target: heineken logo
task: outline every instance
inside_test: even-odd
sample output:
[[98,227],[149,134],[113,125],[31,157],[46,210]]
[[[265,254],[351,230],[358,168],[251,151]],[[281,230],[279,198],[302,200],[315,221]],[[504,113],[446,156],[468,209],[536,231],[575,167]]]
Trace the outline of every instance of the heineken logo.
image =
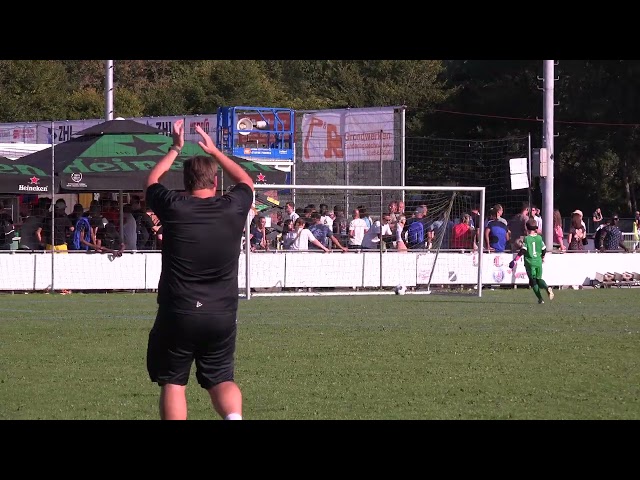
[[18,191],[37,192],[48,192],[48,186],[43,186],[39,185],[40,178],[39,178],[34,175],[29,180],[29,184],[25,185],[21,183],[18,187]]

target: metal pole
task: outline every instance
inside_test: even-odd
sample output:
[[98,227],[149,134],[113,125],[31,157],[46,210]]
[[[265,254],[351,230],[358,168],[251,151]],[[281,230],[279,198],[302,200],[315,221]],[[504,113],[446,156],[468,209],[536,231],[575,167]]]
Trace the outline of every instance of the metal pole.
[[543,145],[547,150],[548,157],[547,168],[547,175],[543,183],[543,240],[550,250],[553,244],[553,222],[554,200],[554,81],[554,60],[543,60],[543,89],[544,93],[543,108]]
[[[123,244],[124,242],[124,230],[123,209],[123,191],[121,190],[120,189],[118,193],[119,197],[119,230]],[[118,248],[120,247],[119,245]]]
[[532,202],[533,185],[532,185],[531,162],[531,135],[529,132],[528,137],[528,154],[527,152],[528,158],[528,186],[529,184],[528,193],[528,198],[529,208],[531,208]]
[[480,216],[481,234],[478,240],[478,297],[482,297],[482,261],[483,257],[484,237],[485,208],[485,189],[483,188],[480,194]]
[[[296,145],[294,141],[293,146],[293,161],[291,167],[290,184],[294,186],[296,185]],[[293,203],[295,207],[296,204],[296,192],[295,188],[291,189],[290,188],[291,196],[291,200]]]
[[55,173],[55,145],[54,136],[55,128],[53,120],[51,123],[51,133],[52,131],[51,140],[52,144],[51,153],[51,191],[52,195],[51,210],[51,248],[52,246],[51,255],[51,293],[54,293],[54,281],[55,275],[54,271],[55,245]]
[[[379,259],[380,288],[384,287],[383,286],[383,259],[382,254],[384,250],[384,243],[382,231],[383,220],[382,218],[384,214],[383,211],[384,207],[383,196],[383,189],[380,192],[380,214],[379,218],[380,228],[380,237],[379,250],[380,254]],[[384,186],[383,179],[383,130],[380,130],[380,139],[379,143],[380,153],[380,186]],[[371,226],[375,228],[374,225]]]
[[[246,260],[245,269],[245,290],[246,298],[248,301],[251,297],[250,266],[250,257],[251,253],[250,242],[250,225],[251,227],[250,215],[247,215],[245,222],[245,232],[244,236],[245,240],[245,262]],[[254,190],[252,206],[255,204],[255,192]]]
[[113,104],[113,60],[106,60],[105,63],[105,121],[113,120],[113,115],[114,111]]
[[[405,136],[406,120],[406,107],[402,107],[401,116],[401,185],[404,187],[406,184],[406,140]],[[405,201],[405,192],[403,189],[401,198],[404,203]]]

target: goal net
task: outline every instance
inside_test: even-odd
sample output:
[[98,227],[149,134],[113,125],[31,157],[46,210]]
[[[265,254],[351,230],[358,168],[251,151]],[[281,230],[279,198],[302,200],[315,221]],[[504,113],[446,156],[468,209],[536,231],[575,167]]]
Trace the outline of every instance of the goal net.
[[407,137],[406,142],[406,185],[449,185],[482,186],[486,188],[486,208],[499,204],[504,208],[504,218],[511,218],[520,212],[523,202],[529,201],[529,188],[512,190],[509,165],[511,158],[529,158],[529,136],[516,136],[504,138],[485,140],[473,140],[418,137]]
[[[485,187],[359,186],[311,185],[291,185],[291,198],[304,199],[304,203],[294,203],[294,211],[302,217],[309,216],[308,223],[312,225],[311,212],[328,210],[329,214],[320,221],[329,225],[337,243],[328,239],[324,245],[332,251],[327,254],[311,245],[308,250],[291,250],[284,244],[281,229],[289,217],[282,196],[279,207],[261,211],[259,215],[269,217],[267,235],[272,240],[267,251],[255,250],[246,245],[239,266],[239,292],[247,296],[269,294],[324,294],[331,295],[392,293],[397,285],[405,286],[408,293],[453,292],[481,296],[482,286],[481,266],[482,262],[481,239],[475,233],[484,223]],[[356,210],[365,213],[365,222],[372,222],[364,236],[349,233]],[[256,195],[262,190],[282,189],[286,186],[256,185]],[[341,246],[347,247],[349,251],[343,252]],[[416,227],[422,232],[415,236]],[[402,211],[393,210],[397,204]]]

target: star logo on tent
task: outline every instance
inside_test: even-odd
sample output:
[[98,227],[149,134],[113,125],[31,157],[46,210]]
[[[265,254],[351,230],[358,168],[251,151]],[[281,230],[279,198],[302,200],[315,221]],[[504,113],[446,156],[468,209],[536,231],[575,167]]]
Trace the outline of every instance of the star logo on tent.
[[161,147],[166,147],[166,141],[158,142],[149,142],[134,135],[132,138],[132,142],[118,142],[119,144],[135,148],[136,150],[136,155],[150,151],[156,151],[164,155],[167,151],[162,150]]
[[265,174],[264,176],[261,172],[259,175],[258,173],[257,180],[259,182],[264,182],[266,179]]
[[31,185],[36,185],[38,184],[40,179],[37,177],[34,176],[29,179]]

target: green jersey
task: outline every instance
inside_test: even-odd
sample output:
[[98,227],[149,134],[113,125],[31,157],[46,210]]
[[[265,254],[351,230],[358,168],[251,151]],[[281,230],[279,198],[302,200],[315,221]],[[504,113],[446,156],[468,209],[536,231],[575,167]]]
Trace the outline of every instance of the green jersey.
[[524,260],[525,266],[538,267],[542,267],[542,253],[547,249],[541,236],[536,233],[524,236],[522,248],[525,251],[524,256]]

